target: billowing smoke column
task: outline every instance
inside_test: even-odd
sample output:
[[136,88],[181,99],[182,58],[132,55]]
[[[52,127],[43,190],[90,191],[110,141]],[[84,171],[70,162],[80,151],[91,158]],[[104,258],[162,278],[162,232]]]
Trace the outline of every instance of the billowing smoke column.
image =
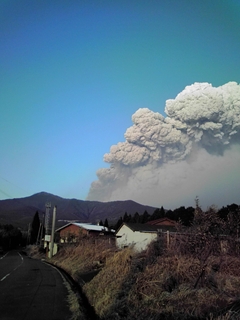
[[175,208],[182,205],[194,205],[194,200],[197,195],[203,205],[224,205],[240,202],[240,162],[240,86],[235,82],[231,82],[216,88],[208,83],[196,83],[187,87],[174,99],[167,100],[165,108],[167,118],[146,108],[139,109],[132,117],[133,126],[127,129],[125,136],[126,141],[112,146],[109,153],[104,155],[104,161],[111,164],[109,168],[100,169],[96,172],[99,180],[92,183],[88,196],[88,200],[110,201],[131,199],[141,203],[159,207],[163,205],[166,208]]

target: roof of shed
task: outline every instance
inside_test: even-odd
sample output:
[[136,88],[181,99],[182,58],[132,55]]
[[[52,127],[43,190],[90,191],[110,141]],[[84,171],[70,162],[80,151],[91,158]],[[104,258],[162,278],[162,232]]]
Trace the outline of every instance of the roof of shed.
[[56,230],[56,231],[60,231],[65,228],[69,226],[70,225],[75,225],[80,228],[82,228],[86,230],[92,231],[105,232],[103,231],[108,232],[115,232],[115,230],[110,230],[107,228],[103,226],[98,225],[94,225],[86,223],[68,223],[68,224],[63,226]]

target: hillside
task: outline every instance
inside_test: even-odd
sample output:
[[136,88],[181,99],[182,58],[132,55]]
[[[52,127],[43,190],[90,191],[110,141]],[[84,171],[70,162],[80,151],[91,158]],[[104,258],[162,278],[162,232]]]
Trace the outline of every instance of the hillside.
[[82,286],[82,290],[100,320],[130,320],[134,319],[143,320],[147,319],[156,320],[240,320],[240,272],[239,265],[240,261],[239,250],[239,209],[234,212],[229,210],[228,219],[222,220],[215,208],[210,208],[206,211],[196,210],[191,226],[183,228],[179,225],[177,230],[182,232],[171,233],[169,238],[165,233],[159,233],[159,237],[151,243],[145,251],[137,252],[132,245],[126,248],[116,250],[115,244],[100,238],[93,242],[90,238],[82,237],[74,246],[67,243],[60,245],[58,253],[49,261],[68,272],[77,283]]
[[52,207],[57,206],[57,227],[62,225],[64,220],[77,220],[83,222],[88,222],[95,223],[101,220],[105,220],[106,218],[110,221],[115,221],[126,212],[129,214],[133,214],[137,212],[142,215],[146,209],[149,214],[152,214],[156,208],[139,204],[131,200],[123,201],[102,202],[94,201],[88,201],[73,199],[67,199],[51,194],[45,192],[41,192],[28,197],[4,200],[0,200],[0,224],[11,224],[20,228],[27,229],[28,224],[32,221],[34,214],[38,211],[41,220],[45,211],[45,204],[49,202],[51,203]]

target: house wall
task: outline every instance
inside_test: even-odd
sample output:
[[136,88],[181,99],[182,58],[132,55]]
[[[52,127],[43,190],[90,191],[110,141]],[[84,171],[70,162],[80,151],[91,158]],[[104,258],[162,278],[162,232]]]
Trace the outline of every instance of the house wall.
[[67,238],[69,235],[73,235],[77,237],[81,235],[79,234],[86,235],[88,234],[88,231],[84,229],[77,227],[79,226],[74,225],[70,225],[65,228],[61,230],[60,231],[60,238],[63,239]]
[[131,230],[130,228],[125,225],[123,225],[121,229],[117,232],[116,237],[117,235],[116,241],[116,245],[118,248],[122,248],[126,246],[129,246],[134,245],[134,249],[139,252],[146,249],[147,247],[152,241],[157,239],[157,233],[144,232],[136,231]]

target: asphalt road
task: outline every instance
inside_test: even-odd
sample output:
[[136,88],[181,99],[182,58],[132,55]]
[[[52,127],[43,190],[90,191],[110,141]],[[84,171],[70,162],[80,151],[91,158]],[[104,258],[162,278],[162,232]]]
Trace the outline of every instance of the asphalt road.
[[68,307],[67,298],[68,291],[64,283],[64,278],[56,268],[41,261],[32,259],[24,255],[17,251],[11,251],[4,255],[0,255],[0,320],[70,320],[72,315]]

